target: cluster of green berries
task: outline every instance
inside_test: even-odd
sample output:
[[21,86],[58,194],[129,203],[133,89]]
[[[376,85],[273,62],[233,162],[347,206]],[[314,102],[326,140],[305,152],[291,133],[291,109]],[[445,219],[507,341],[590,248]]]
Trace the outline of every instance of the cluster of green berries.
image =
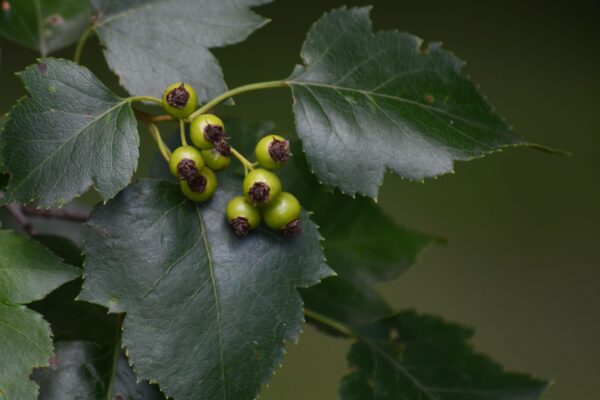
[[[297,236],[302,231],[300,219],[301,205],[294,195],[283,191],[280,179],[271,171],[283,167],[291,155],[288,140],[277,135],[267,135],[260,140],[256,146],[255,151],[257,162],[251,166],[245,166],[247,174],[243,182],[243,195],[232,198],[226,208],[226,217],[236,236],[245,236],[263,221],[270,228],[282,232],[287,236]],[[173,151],[169,160],[170,172],[179,179],[182,192],[190,201],[203,202],[212,197],[218,185],[215,172],[222,171],[231,164],[232,149],[228,142],[230,138],[227,134],[222,120],[211,114],[204,114],[192,119],[190,129],[190,136],[193,146],[183,145]],[[187,84],[177,83],[168,87],[163,96],[163,106],[170,115],[177,119],[187,118],[197,107],[197,97],[195,91]]]

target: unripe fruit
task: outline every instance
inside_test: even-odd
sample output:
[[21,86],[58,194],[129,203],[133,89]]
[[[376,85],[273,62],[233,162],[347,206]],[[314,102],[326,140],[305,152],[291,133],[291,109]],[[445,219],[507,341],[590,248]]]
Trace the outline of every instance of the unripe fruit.
[[217,178],[213,171],[208,168],[204,167],[197,176],[187,180],[180,181],[180,187],[184,195],[190,200],[194,202],[202,202],[210,199],[213,195],[217,187]]
[[297,236],[301,231],[300,215],[301,211],[301,207],[299,202],[295,196],[287,192],[282,192],[278,197],[274,199],[272,203],[263,210],[263,215],[265,223],[269,228],[279,231],[283,231],[286,236]]
[[203,114],[193,120],[190,127],[190,138],[194,145],[199,148],[205,150],[212,149],[216,143],[222,142],[228,139],[224,130],[224,125],[221,119],[214,115],[210,114]]
[[176,119],[183,119],[190,115],[197,107],[198,101],[196,91],[190,86],[181,82],[175,83],[169,86],[165,91],[162,98],[162,105],[166,112]]
[[259,224],[261,220],[260,212],[245,198],[241,196],[236,196],[228,204],[226,210],[226,217],[232,228],[234,233],[238,236],[246,236],[250,230],[255,229]]
[[186,180],[198,175],[199,171],[204,167],[205,163],[199,150],[191,146],[181,146],[174,151],[171,156],[169,162],[169,168],[172,174],[180,179]]
[[259,141],[255,149],[255,153],[257,160],[262,167],[269,169],[278,169],[285,165],[291,155],[289,147],[289,141],[282,137],[277,135],[267,135]]
[[201,153],[207,167],[211,169],[216,172],[221,171],[225,169],[229,166],[231,161],[230,157],[225,156],[220,153],[217,149],[213,149],[209,150],[202,150]]
[[243,190],[246,197],[249,200],[255,205],[267,205],[281,193],[282,187],[281,182],[276,174],[264,169],[254,169],[246,176],[243,182]]

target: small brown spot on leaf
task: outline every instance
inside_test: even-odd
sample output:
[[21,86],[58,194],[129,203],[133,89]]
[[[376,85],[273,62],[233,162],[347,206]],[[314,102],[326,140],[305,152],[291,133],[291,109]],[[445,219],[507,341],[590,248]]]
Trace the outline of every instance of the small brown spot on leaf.
[[394,328],[390,330],[389,335],[389,339],[391,342],[395,342],[399,340],[400,336],[398,330]]
[[48,69],[48,67],[47,65],[43,63],[39,63],[38,65],[37,63],[37,70],[42,74],[46,73]]
[[54,14],[47,17],[46,21],[49,25],[56,26],[62,25],[64,22],[64,21],[63,17],[59,14]]
[[430,103],[433,103],[435,99],[434,98],[432,95],[426,95],[425,98],[426,101]]
[[2,11],[5,12],[9,12],[11,9],[11,5],[9,1],[7,0],[3,0],[2,3]]

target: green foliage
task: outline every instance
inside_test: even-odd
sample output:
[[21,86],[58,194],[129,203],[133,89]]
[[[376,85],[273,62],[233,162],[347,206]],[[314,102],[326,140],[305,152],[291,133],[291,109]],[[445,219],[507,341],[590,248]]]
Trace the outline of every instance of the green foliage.
[[64,264],[48,250],[36,242],[9,231],[0,231],[0,355],[0,398],[29,400],[37,397],[37,386],[28,377],[33,367],[48,365],[48,360],[52,355],[52,345],[50,327],[38,314],[22,305],[42,298],[62,284],[79,276],[80,271]]
[[265,24],[267,20],[252,12],[247,8],[271,2],[268,0],[128,0],[92,0],[93,13],[96,19],[95,28],[105,48],[105,56],[109,65],[121,79],[122,84],[131,94],[161,96],[165,88],[173,82],[182,81],[196,88],[200,100],[205,101],[223,92],[226,88],[222,72],[217,60],[208,49],[241,42],[251,33]]
[[473,334],[471,330],[445,322],[436,317],[424,316],[408,311],[361,328],[358,339],[347,356],[352,372],[344,378],[340,390],[340,399],[345,400],[362,400],[367,399],[390,400],[396,399],[463,400],[510,400],[514,399],[531,400],[538,399],[548,383],[523,374],[510,373],[488,358],[473,351],[469,341]]
[[205,399],[252,398],[282,360],[284,341],[298,340],[302,316],[301,298],[293,288],[310,286],[332,273],[324,263],[320,245],[320,235],[305,213],[303,220],[305,230],[299,238],[287,239],[263,228],[254,231],[244,239],[237,238],[228,226],[221,205],[238,193],[241,183],[240,179],[222,178],[219,190],[211,201],[202,205],[194,205],[183,197],[178,186],[165,182],[148,180],[132,185],[105,206],[96,209],[91,217],[85,238],[86,272],[81,298],[108,307],[111,312],[126,312],[123,333],[123,342],[140,378],[159,382],[163,391],[174,399],[199,398]]
[[[511,145],[527,145],[491,107],[461,71],[463,62],[436,43],[424,47],[417,37],[396,31],[373,33],[368,8],[338,9],[322,17],[311,29],[301,51],[303,62],[287,80],[250,84],[228,91],[219,64],[209,49],[239,42],[267,21],[249,9],[270,0],[90,0],[94,24],[81,36],[75,59],[94,29],[105,49],[106,60],[133,97],[121,99],[104,86],[88,69],[69,61],[46,57],[19,74],[30,96],[20,100],[7,117],[0,117],[0,169],[11,176],[7,187],[1,174],[2,202],[20,220],[24,202],[42,207],[63,206],[93,186],[106,203],[95,208],[84,232],[84,281],[79,269],[65,265],[48,248],[75,266],[83,263],[79,246],[54,236],[37,236],[37,242],[10,232],[0,232],[0,398],[36,399],[37,387],[28,377],[40,383],[40,400],[87,399],[254,399],[282,360],[285,341],[297,341],[304,316],[326,332],[356,340],[348,357],[351,369],[340,389],[341,399],[537,400],[547,383],[524,375],[510,373],[470,348],[471,331],[431,317],[395,311],[372,286],[398,277],[415,263],[423,248],[440,239],[398,225],[367,196],[376,197],[386,169],[408,179],[423,179],[452,171],[454,161],[475,158]],[[267,148],[258,154],[267,168],[283,167],[272,174],[246,158],[274,125],[227,119],[217,138],[205,139],[206,113],[238,93],[291,86],[299,140],[289,140],[293,157],[284,165],[265,162]],[[0,15],[0,34],[44,53],[73,43],[90,11],[83,1],[13,1]],[[180,162],[164,143],[157,123],[174,119],[180,124],[172,149],[186,144],[190,123],[193,145],[216,150],[241,162],[216,176],[203,162],[198,150],[182,185],[187,196],[204,203],[188,201],[176,183],[148,179],[129,185],[138,161],[138,119],[144,121],[162,156],[152,174],[173,181]],[[132,102],[162,103],[157,97],[173,82],[186,82],[198,91],[201,107],[183,114],[154,115],[149,107],[133,110]],[[258,181],[268,184],[274,205],[289,199],[288,215],[271,215],[271,209],[235,208],[225,217],[226,204]],[[259,224],[259,210],[270,227],[279,229],[297,216],[300,207],[291,195],[276,197],[283,190],[300,199],[303,232],[293,239]],[[251,220],[248,237],[236,237],[227,220],[243,212]],[[189,189],[198,173],[210,177],[210,192]],[[50,366],[52,329],[56,350]]]
[[130,106],[130,100],[116,97],[87,69],[69,61],[57,59],[43,59],[38,64],[28,67],[20,76],[31,96],[20,101],[11,112],[11,117],[2,134],[1,156],[4,169],[11,174],[12,178],[6,190],[6,201],[35,202],[44,207],[62,206],[81,194],[93,185],[104,199],[109,199],[129,183],[137,164],[139,139],[137,133],[137,124]]
[[525,143],[500,117],[496,116],[475,85],[460,73],[463,62],[451,53],[442,49],[440,43],[433,43],[422,51],[422,40],[415,36],[394,31],[373,33],[368,8],[337,9],[321,18],[310,30],[302,50],[303,66],[298,66],[288,81],[293,90],[296,124],[312,169],[324,184],[337,187],[349,194],[359,193],[376,197],[387,168],[408,180],[431,177],[452,171],[453,160],[468,160],[500,149],[505,146]]
[[76,42],[89,22],[90,12],[89,4],[85,1],[79,0],[10,0],[8,9],[0,11],[0,36],[4,37],[25,46],[38,51],[43,56]]

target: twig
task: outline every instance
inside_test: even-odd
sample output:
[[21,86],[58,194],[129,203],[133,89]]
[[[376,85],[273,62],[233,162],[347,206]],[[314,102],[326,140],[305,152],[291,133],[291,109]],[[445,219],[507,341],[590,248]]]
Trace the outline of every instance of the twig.
[[38,217],[52,219],[58,219],[81,223],[86,222],[88,218],[88,214],[83,212],[79,212],[71,210],[65,209],[38,209],[34,207],[28,206],[21,206],[22,211],[25,215]]
[[[5,205],[6,210],[21,227],[25,233],[31,236],[35,234],[35,230],[34,230],[33,226],[24,213],[23,214],[22,207],[16,203],[12,203]],[[4,197],[4,192],[0,190],[0,199]]]
[[136,117],[137,118],[144,121],[149,122],[157,123],[158,122],[166,122],[171,121],[174,119],[169,115],[159,115],[157,116],[151,115],[143,111],[136,109],[134,109],[134,113]]

